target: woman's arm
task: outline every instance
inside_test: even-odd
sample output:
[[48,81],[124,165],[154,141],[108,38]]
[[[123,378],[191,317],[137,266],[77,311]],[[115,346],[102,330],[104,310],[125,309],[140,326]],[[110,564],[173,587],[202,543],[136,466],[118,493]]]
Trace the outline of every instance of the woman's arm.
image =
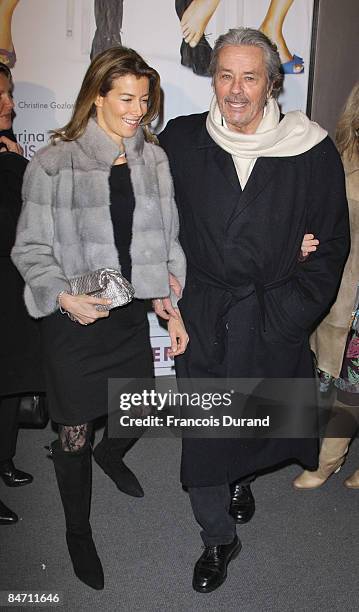
[[26,284],[25,291],[25,301],[30,315],[37,318],[51,314],[57,309],[57,296],[62,291],[71,291],[67,279],[53,254],[54,228],[52,205],[52,180],[35,156],[28,166],[25,173],[22,192],[23,200],[23,205],[17,228],[16,241],[11,253],[11,259],[23,277]]
[[108,311],[97,311],[96,304],[110,305],[111,300],[90,297],[86,295],[74,296],[70,295],[70,286],[66,277],[53,252],[54,237],[53,200],[53,188],[52,179],[42,166],[36,156],[30,163],[24,175],[23,190],[23,205],[17,228],[17,234],[16,241],[11,253],[12,260],[25,280],[25,301],[30,315],[36,318],[46,316],[56,311],[60,305],[65,310],[73,315],[79,323],[86,325],[93,322],[99,318],[108,317]]
[[170,316],[168,322],[168,332],[170,337],[171,345],[171,349],[169,352],[169,356],[172,358],[176,356],[180,355],[184,353],[187,347],[189,341],[189,337],[186,331],[179,309],[175,308],[177,315],[176,317]]
[[179,220],[177,207],[175,201],[172,181],[170,178],[172,189],[168,204],[170,220],[168,234],[168,272],[175,278],[177,282],[171,282],[171,276],[170,279],[170,297],[173,306],[176,306],[180,296],[177,290],[177,283],[181,286],[182,292],[185,284],[186,266],[186,261],[184,253],[179,241]]
[[179,242],[179,223],[178,212],[174,196],[174,188],[167,157],[164,151],[160,147],[156,147],[157,159],[157,170],[160,193],[161,208],[168,258],[167,264],[169,275],[169,296],[153,300],[152,303],[155,313],[160,317],[168,321],[170,317],[179,318],[177,309],[175,308],[180,297],[185,283],[186,262],[183,250]]
[[[156,147],[158,156],[157,169],[160,193],[161,208],[168,258],[167,264],[169,273],[175,277],[183,289],[185,283],[186,265],[185,255],[179,242],[179,221],[177,208],[174,195],[174,188],[166,154],[160,147]],[[170,296],[173,306],[176,306],[179,297],[171,286],[170,289]]]

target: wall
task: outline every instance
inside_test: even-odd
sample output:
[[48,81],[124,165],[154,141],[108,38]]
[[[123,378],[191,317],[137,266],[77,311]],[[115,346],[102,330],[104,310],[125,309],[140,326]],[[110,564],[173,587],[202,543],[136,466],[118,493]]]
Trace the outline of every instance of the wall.
[[355,82],[359,79],[358,59],[359,55],[359,0],[319,0],[318,28],[315,53],[313,97],[310,112],[311,118],[327,129],[332,137],[334,136],[335,126],[342,107]]

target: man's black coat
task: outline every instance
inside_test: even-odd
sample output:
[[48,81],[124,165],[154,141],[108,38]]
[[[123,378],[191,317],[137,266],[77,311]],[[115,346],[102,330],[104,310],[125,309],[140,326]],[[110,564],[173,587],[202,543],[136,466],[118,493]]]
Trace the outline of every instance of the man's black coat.
[[[160,136],[160,143],[169,156],[180,220],[180,239],[188,262],[188,279],[179,306],[191,338],[186,353],[177,360],[176,369],[179,377],[280,378],[312,378],[314,369],[308,341],[310,331],[334,300],[349,247],[349,228],[343,169],[339,155],[329,136],[306,153],[290,157],[258,159],[242,193],[231,156],[213,141],[206,130],[205,113],[176,119],[170,122]],[[317,463],[317,441],[305,439],[255,441],[186,439],[183,444],[182,479],[187,486],[208,486],[234,480],[246,474],[289,460],[297,460],[306,466],[315,468]],[[312,232],[321,241],[318,250],[303,262],[299,261],[300,248],[304,232]]]

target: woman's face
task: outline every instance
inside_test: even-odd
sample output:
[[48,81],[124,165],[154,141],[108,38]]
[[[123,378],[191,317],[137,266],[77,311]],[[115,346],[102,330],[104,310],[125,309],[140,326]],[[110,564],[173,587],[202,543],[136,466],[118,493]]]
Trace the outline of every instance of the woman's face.
[[12,124],[12,113],[14,105],[12,94],[12,88],[9,79],[2,73],[0,73],[0,130],[7,130],[11,128]]
[[97,115],[97,121],[99,125],[117,144],[122,145],[122,138],[128,138],[134,136],[143,116],[147,113],[149,94],[149,80],[146,76],[137,78],[134,74],[129,74],[114,79],[113,87],[106,96],[98,96],[95,102]]

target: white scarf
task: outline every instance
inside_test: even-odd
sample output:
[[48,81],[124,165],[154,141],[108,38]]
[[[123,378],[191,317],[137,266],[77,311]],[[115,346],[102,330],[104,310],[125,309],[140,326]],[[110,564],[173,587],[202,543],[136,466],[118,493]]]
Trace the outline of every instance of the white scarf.
[[277,102],[272,98],[268,101],[263,118],[254,134],[246,134],[230,130],[227,126],[222,125],[222,117],[215,95],[212,100],[206,123],[207,131],[214,141],[223,149],[232,155],[240,182],[243,190],[258,157],[283,157],[299,155],[311,149],[327,136],[327,132],[300,111],[287,112],[280,122],[280,112]]

